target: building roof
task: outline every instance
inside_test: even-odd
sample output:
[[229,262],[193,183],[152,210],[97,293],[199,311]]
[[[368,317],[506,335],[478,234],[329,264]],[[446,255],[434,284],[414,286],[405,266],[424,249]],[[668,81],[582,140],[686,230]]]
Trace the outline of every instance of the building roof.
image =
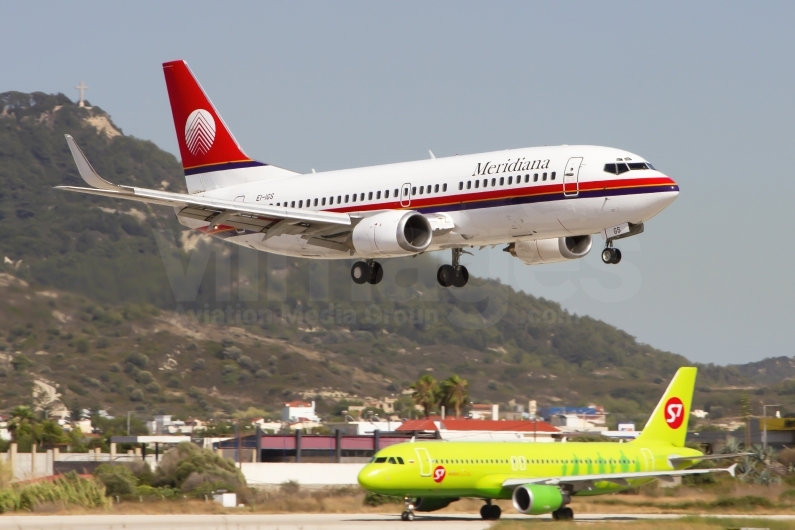
[[300,401],[293,401],[289,402],[286,402],[284,405],[287,407],[295,408],[300,407],[311,407],[312,405],[311,403]]
[[[481,431],[504,432],[560,432],[559,429],[543,421],[513,420],[504,420],[500,421],[490,420],[450,419],[437,420],[443,429],[451,431]],[[440,430],[433,420],[408,420],[395,430],[399,431],[435,431]]]

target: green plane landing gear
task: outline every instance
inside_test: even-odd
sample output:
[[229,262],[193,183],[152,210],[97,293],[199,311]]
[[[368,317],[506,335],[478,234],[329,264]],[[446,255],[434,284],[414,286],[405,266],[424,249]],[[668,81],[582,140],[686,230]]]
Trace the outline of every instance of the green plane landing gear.
[[551,513],[553,520],[559,520],[564,521],[569,520],[573,520],[574,516],[574,513],[572,509],[568,507],[561,507]]
[[412,500],[408,497],[404,497],[404,502],[405,510],[401,514],[401,521],[413,521],[415,518],[414,510],[414,506]]
[[486,504],[481,507],[480,512],[482,519],[487,520],[498,520],[501,515],[501,508],[497,505],[492,505],[490,498]]

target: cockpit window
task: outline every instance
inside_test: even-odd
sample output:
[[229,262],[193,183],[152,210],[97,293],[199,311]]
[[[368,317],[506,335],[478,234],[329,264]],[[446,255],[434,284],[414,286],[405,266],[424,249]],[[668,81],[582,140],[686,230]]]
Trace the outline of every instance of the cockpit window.
[[390,464],[396,464],[396,461],[394,457],[389,457],[388,462]]
[[375,457],[374,463],[384,463],[388,460],[387,459],[386,457],[377,457],[376,459]]
[[645,162],[632,162],[628,164],[630,170],[640,170],[653,169],[650,164],[649,164]]
[[398,464],[403,465],[404,465],[404,459],[403,461],[402,457],[397,457]]
[[625,172],[629,171],[629,169],[625,163],[609,163],[604,165],[604,170],[605,172],[613,174],[621,174]]

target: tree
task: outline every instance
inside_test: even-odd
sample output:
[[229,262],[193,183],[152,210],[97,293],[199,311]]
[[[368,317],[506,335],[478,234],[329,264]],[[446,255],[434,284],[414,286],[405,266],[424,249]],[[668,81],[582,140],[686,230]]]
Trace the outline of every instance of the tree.
[[426,418],[429,418],[432,409],[438,404],[439,390],[437,381],[429,374],[423,374],[416,382],[412,384],[410,388],[414,390],[412,397],[414,403],[422,407]]
[[455,411],[455,417],[459,418],[462,407],[467,404],[469,399],[468,392],[468,382],[455,374],[440,383],[440,392],[441,402],[448,408],[453,408]]
[[8,430],[11,435],[12,439],[16,442],[19,435],[24,432],[25,433],[35,434],[33,428],[36,421],[36,416],[29,406],[17,406],[10,413],[11,419],[8,423]]

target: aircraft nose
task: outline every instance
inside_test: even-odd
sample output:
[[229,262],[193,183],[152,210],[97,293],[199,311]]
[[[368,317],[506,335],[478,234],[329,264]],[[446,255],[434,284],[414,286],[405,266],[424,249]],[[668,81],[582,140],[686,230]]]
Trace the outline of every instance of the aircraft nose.
[[369,465],[367,465],[362,469],[358,475],[357,480],[361,487],[367,490],[372,491],[375,489],[377,480],[378,470]]

